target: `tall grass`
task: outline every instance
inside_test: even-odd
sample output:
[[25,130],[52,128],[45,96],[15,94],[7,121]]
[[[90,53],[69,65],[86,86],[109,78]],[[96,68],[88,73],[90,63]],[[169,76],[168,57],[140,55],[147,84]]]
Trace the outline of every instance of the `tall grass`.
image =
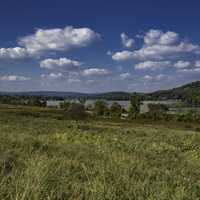
[[200,196],[200,138],[199,134],[193,131],[185,130],[179,130],[162,127],[128,124],[124,124],[115,122],[97,121],[82,121],[78,122],[66,120],[60,120],[61,114],[56,111],[55,113],[51,110],[25,110],[20,108],[15,110],[9,111],[5,109],[0,111],[0,199],[4,200],[38,200],[48,199],[52,200],[63,199],[92,199],[96,200],[109,199],[120,199],[127,200],[131,199],[144,200],[165,200],[169,199],[176,200],[197,200]]

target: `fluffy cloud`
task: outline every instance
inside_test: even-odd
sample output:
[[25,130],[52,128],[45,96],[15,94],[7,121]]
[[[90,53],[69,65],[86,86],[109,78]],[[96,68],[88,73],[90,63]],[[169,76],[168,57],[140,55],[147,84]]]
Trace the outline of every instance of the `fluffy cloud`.
[[169,67],[171,66],[171,62],[169,61],[144,61],[146,62],[142,62],[135,65],[135,69],[137,69],[141,70],[146,69],[155,70],[161,68]]
[[195,67],[200,68],[200,60],[199,60],[195,62]]
[[0,48],[0,59],[24,59],[32,57],[37,57],[39,56],[46,51],[62,51],[69,50],[73,48],[77,48],[84,47],[88,46],[91,43],[101,37],[100,36],[100,35],[92,30],[88,28],[75,28],[71,26],[68,26],[62,29],[57,28],[55,29],[38,29],[34,34],[23,37],[19,39],[18,44],[19,46],[11,48]]
[[85,77],[90,76],[103,76],[111,74],[110,73],[108,70],[99,68],[91,68],[83,70],[83,76],[87,76]]
[[42,73],[41,78],[46,78],[52,80],[60,79],[64,77],[65,76],[61,73],[52,73],[48,74],[43,74]]
[[80,79],[74,78],[69,78],[68,81],[68,83],[80,83],[82,81]]
[[71,60],[67,58],[52,59],[50,58],[48,59],[42,60],[40,63],[40,67],[42,68],[49,69],[53,70],[52,69],[60,70],[59,69],[72,70],[76,70],[81,64],[81,63],[75,60]]
[[38,29],[34,34],[26,36],[21,38],[18,43],[22,46],[26,48],[27,50],[33,54],[37,54],[42,52],[45,51],[61,51],[68,50],[74,48],[78,48],[87,46],[92,42],[99,38],[101,36],[92,30],[88,28],[75,28],[71,26],[68,26],[62,29],[58,28],[54,29]]
[[143,77],[144,79],[149,81],[153,79],[153,77],[149,75],[146,75]]
[[174,67],[179,68],[187,68],[192,64],[188,61],[178,60],[180,61],[177,61],[174,65]]
[[188,73],[190,74],[195,73],[199,73],[200,71],[200,61],[198,60],[193,62],[185,61],[179,60],[181,61],[176,62],[174,65],[178,70],[176,71],[183,73]]
[[164,79],[165,77],[166,79],[166,75],[162,74],[159,74],[155,76],[147,75],[144,76],[143,79],[149,81],[159,81]]
[[123,80],[124,80],[130,77],[132,75],[128,72],[120,74],[120,79]]
[[160,30],[156,30],[152,29],[153,30],[148,31],[144,37],[144,41],[146,45],[152,45],[156,44],[165,45],[169,45],[173,44],[178,41],[179,37],[178,34],[174,32],[168,31],[165,33],[164,32]]
[[4,76],[0,76],[0,80],[3,81],[26,81],[32,79],[29,77],[14,75],[6,75]]
[[112,55],[112,59],[116,61],[124,61],[132,59],[135,57],[134,54],[134,52],[128,51],[120,51],[122,52],[117,52]]
[[27,49],[19,47],[16,47],[12,48],[0,48],[0,59],[24,59],[32,56],[32,54],[31,53],[27,51]]
[[129,48],[133,47],[135,41],[134,40],[134,39],[127,37],[129,36],[125,34],[127,33],[122,32],[124,33],[121,33],[120,37],[121,35],[121,40],[123,45],[125,48]]
[[195,45],[188,43],[181,42],[180,44],[176,45],[163,45],[157,44],[150,46],[145,46],[138,50],[132,51],[127,51],[117,52],[112,55],[113,60],[120,61],[124,61],[132,59],[143,60],[153,59],[154,60],[162,60],[169,57],[177,57],[181,54],[190,53],[196,53],[194,52],[200,49],[199,45]]
[[199,45],[195,45],[191,43],[180,41],[182,42],[179,42],[179,38],[177,33],[171,32],[169,31],[165,33],[159,30],[151,30],[145,34],[144,39],[144,45],[140,49],[133,51],[125,51],[117,52],[112,55],[113,60],[119,61],[123,61],[132,59],[141,60],[162,60],[171,57],[177,57],[184,54],[189,53],[196,53],[200,51],[200,47]]
[[178,70],[178,72],[187,73],[199,73],[200,72],[200,68],[191,68],[187,69],[182,69]]
[[197,45],[195,45],[188,43],[181,42],[180,44],[176,45],[163,45],[157,44],[150,46],[145,46],[141,49],[134,52],[133,53],[134,58],[141,60],[151,59],[160,60],[164,59],[167,57],[176,57],[180,55],[180,54],[196,52],[194,51],[199,50],[200,47]]

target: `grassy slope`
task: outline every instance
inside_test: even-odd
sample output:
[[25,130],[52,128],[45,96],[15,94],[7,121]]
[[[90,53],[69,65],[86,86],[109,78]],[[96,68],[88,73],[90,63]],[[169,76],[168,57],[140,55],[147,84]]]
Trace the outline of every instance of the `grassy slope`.
[[200,151],[199,147],[200,143],[200,135],[192,131],[166,128],[158,126],[126,124],[114,122],[104,122],[100,121],[94,122],[89,121],[76,123],[72,121],[58,120],[60,113],[49,110],[29,109],[20,108],[16,109],[0,108],[0,199],[26,200],[51,199],[120,199],[156,200],[173,199],[175,200],[184,199],[198,199],[200,195]]

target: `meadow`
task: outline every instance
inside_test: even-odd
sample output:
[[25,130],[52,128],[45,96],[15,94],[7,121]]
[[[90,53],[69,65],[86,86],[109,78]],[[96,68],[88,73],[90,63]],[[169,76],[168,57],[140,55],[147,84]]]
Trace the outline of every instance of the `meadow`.
[[186,127],[181,124],[172,126],[169,124],[155,124],[130,121],[116,120],[90,119],[79,121],[66,120],[64,111],[47,108],[26,107],[18,106],[0,106],[0,199],[5,200],[66,200],[70,199],[83,200],[113,200],[117,199],[126,200],[200,200],[200,132],[191,125]]

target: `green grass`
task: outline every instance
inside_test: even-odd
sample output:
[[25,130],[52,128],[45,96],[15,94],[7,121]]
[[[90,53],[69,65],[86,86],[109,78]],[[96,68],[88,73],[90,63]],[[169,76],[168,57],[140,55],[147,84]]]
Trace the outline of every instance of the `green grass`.
[[200,198],[200,133],[191,130],[171,128],[159,125],[145,125],[132,122],[117,122],[97,120],[91,120],[76,122],[74,121],[64,120],[62,111],[50,109],[33,108],[25,107],[0,107],[0,199],[5,200],[36,200],[79,199],[110,200],[119,199],[126,200],[130,199],[141,200],[196,200]]

